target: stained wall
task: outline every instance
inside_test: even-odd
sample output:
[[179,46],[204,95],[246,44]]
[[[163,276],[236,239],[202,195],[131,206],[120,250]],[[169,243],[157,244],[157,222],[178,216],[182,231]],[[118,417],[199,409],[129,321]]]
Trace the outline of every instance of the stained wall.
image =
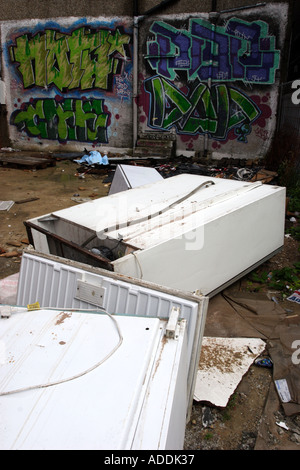
[[10,136],[13,146],[27,148],[76,150],[81,147],[93,148],[104,145],[117,148],[131,146],[132,108],[132,20],[128,18],[94,18],[60,18],[44,20],[27,20],[16,22],[6,22],[2,25],[3,63]]
[[[136,5],[107,2],[100,7],[98,2],[89,2],[86,6],[92,16],[79,15],[82,7],[74,1],[73,11],[76,16],[71,15],[72,2],[67,1],[63,16],[53,16],[55,0],[34,19],[26,19],[26,13],[3,12],[1,26],[3,100],[6,107],[6,120],[11,145],[15,148],[58,151],[76,151],[85,148],[130,153],[139,138],[162,140],[171,138],[175,140],[177,154],[208,154],[215,158],[227,157],[250,158],[264,156],[268,150],[275,131],[280,81],[286,58],[283,53],[286,46],[288,22],[288,2],[271,2],[251,8],[221,9],[234,6],[234,2],[214,2],[219,14],[211,13],[211,2],[203,2],[202,11],[193,11],[190,1],[185,9],[183,3],[176,2],[161,13],[133,17]],[[139,14],[151,8],[153,2],[139,3]]]
[[242,10],[216,15],[205,14],[173,15],[146,19],[141,26],[141,38],[139,44],[139,68],[138,135],[148,135],[153,132],[163,135],[170,133],[175,134],[177,151],[181,153],[189,152],[208,153],[214,158],[229,157],[249,158],[264,156],[268,149],[276,127],[277,107],[285,38],[288,16],[287,6],[283,4],[269,4],[263,7]]

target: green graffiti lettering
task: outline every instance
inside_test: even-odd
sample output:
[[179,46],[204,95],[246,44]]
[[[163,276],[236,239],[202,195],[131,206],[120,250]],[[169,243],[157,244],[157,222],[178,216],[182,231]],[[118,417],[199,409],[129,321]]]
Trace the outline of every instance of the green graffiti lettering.
[[22,110],[18,110],[13,113],[11,117],[11,124],[17,126],[18,130],[26,132],[29,136],[38,137],[45,139],[58,140],[64,142],[68,140],[75,140],[83,142],[107,142],[107,130],[109,115],[104,112],[103,100],[80,100],[68,98],[70,99],[63,99],[57,102],[55,99],[38,99],[31,103],[25,103]]
[[28,35],[19,36],[16,40],[16,46],[11,49],[11,55],[13,62],[19,63],[19,71],[23,79],[23,82],[25,89],[34,85],[45,87],[47,82],[46,75],[46,59],[47,55],[46,42],[46,36],[39,34],[29,40]]
[[[210,92],[204,84],[200,84],[200,86],[196,88],[193,94],[191,95],[190,100],[193,106],[189,114],[183,118],[184,125],[181,130],[186,133],[209,132],[215,132],[217,125],[217,115],[214,107],[212,102],[210,98]],[[192,116],[195,111],[197,112],[197,116]]]
[[199,82],[195,85],[193,91],[187,95],[183,93],[173,84],[158,76],[145,80],[145,90],[151,95],[148,122],[149,127],[162,130],[167,130],[174,127],[178,134],[208,134],[216,139],[225,139],[229,130],[234,128],[239,141],[247,142],[247,140],[245,136],[251,132],[251,128],[250,124],[260,115],[260,110],[251,99],[237,89],[228,86],[224,84],[217,84],[209,88],[206,84]]
[[44,134],[44,130],[43,121],[44,117],[43,103],[40,101],[38,101],[35,106],[29,104],[26,111],[20,111],[15,117],[14,124],[19,126],[19,128],[24,129],[25,127],[29,134],[36,136]]
[[[69,137],[73,134],[68,131],[74,131],[74,113],[72,109],[72,99],[67,99],[61,104],[56,107],[56,113],[58,118],[57,129],[57,138],[64,141],[69,139],[73,140]],[[50,122],[52,122],[55,115],[54,113],[53,116],[48,116]],[[48,100],[51,101],[53,104],[53,100]],[[55,139],[55,137],[52,138]]]
[[12,62],[17,64],[25,89],[32,86],[45,87],[54,85],[61,91],[76,89],[86,90],[94,88],[100,88],[106,90],[110,88],[113,75],[121,72],[123,60],[127,58],[125,46],[130,43],[130,35],[121,33],[118,29],[112,31],[104,29],[92,32],[87,28],[83,27],[73,31],[70,35],[49,29],[32,37],[28,34],[23,35],[16,38],[15,45],[10,47],[10,55]]
[[151,120],[154,127],[162,127],[166,129],[177,121],[183,117],[181,116],[190,110],[191,104],[183,93],[166,80],[161,77],[155,77],[148,82],[150,86],[149,91],[153,93]]
[[46,47],[48,52],[46,64],[47,68],[47,85],[54,84],[60,91],[68,84],[69,84],[72,79],[72,67],[68,60],[68,45],[66,37],[64,35],[60,35],[55,32],[51,30],[46,30]]

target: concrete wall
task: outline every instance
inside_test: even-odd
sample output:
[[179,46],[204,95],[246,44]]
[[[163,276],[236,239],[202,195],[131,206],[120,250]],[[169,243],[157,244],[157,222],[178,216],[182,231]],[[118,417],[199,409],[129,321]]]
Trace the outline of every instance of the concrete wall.
[[120,0],[116,1],[112,0],[88,0],[84,1],[72,0],[49,0],[45,1],[37,0],[9,0],[0,0],[0,17],[1,21],[12,20],[19,20],[36,18],[45,19],[56,17],[84,17],[89,16],[93,17],[112,16],[118,17],[127,16],[132,16],[132,3],[125,0]]
[[280,78],[280,70],[288,20],[288,9],[286,4],[276,3],[258,7],[213,15],[202,13],[169,15],[146,19],[140,24],[139,43],[139,67],[138,135],[150,137],[151,133],[166,136],[169,132],[176,135],[177,154],[187,154],[193,152],[206,155],[208,152],[213,158],[232,157],[244,158],[263,157],[268,150],[275,131]]
[[54,151],[68,151],[99,148],[104,146],[109,148],[132,147],[132,18],[124,17],[108,17],[60,18],[41,20],[8,21],[2,24],[3,63],[10,136],[13,147]]
[[[17,148],[37,150],[66,151],[93,149],[130,152],[138,137],[164,139],[170,136],[176,140],[177,154],[210,154],[215,158],[227,157],[250,158],[263,156],[267,152],[275,130],[279,85],[283,66],[288,22],[288,2],[275,1],[251,8],[258,2],[250,0],[203,0],[198,7],[202,11],[195,11],[195,3],[187,0],[164,2],[160,11],[151,11],[160,1],[146,0],[129,2],[89,1],[82,4],[76,1],[65,0],[63,11],[59,0],[44,2],[13,0],[9,2],[0,2],[1,19],[2,77],[5,84],[5,100],[7,111],[7,123],[11,145]],[[211,15],[212,8],[220,14]],[[141,16],[150,11],[151,15]]]

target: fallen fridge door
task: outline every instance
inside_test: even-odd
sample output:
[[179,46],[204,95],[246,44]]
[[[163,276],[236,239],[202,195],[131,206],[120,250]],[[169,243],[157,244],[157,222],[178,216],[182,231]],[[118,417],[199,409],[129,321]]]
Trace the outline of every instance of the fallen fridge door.
[[187,384],[186,349],[186,320],[177,321],[173,336],[168,336],[168,321],[156,318],[102,314],[85,311],[45,309],[34,311],[14,307],[9,318],[0,318],[0,340],[5,348],[5,353],[1,355],[0,380],[0,450],[20,450],[143,449],[181,449],[183,445],[186,419]]
[[179,317],[187,322],[186,330],[187,338],[187,390],[188,396],[187,411],[187,419],[189,419],[194,391],[208,304],[207,297],[179,291],[145,281],[136,279],[55,256],[38,253],[34,250],[28,249],[23,254],[20,269],[17,296],[17,305],[23,307],[37,302],[41,308],[68,308],[99,311],[115,315],[143,316],[168,320],[173,309],[179,310]]

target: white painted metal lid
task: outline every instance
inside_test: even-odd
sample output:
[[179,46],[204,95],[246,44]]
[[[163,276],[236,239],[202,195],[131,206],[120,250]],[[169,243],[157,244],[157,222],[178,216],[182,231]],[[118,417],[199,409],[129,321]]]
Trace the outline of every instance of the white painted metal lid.
[[[0,318],[0,342],[1,346],[0,369],[0,449],[122,449],[131,447],[144,397],[147,392],[152,369],[159,366],[156,355],[163,336],[165,323],[156,318],[129,317],[73,311],[48,310],[28,311],[19,308],[8,319]],[[173,357],[169,357],[169,364],[171,368]],[[163,402],[162,397],[157,396],[159,402]]]

